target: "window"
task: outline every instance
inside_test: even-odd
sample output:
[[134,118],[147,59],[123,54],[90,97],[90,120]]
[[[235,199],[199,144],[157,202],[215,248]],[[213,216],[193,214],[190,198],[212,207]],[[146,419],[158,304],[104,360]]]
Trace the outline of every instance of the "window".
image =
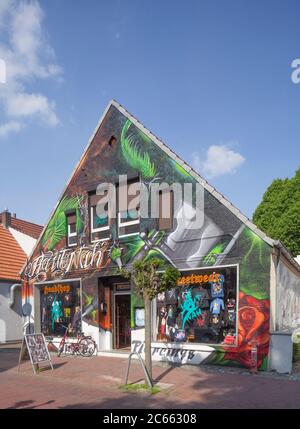
[[76,221],[76,212],[71,212],[73,213],[68,213],[66,214],[67,220],[67,245],[70,246],[76,246],[77,244],[77,240]]
[[40,293],[41,323],[42,333],[48,336],[62,336],[66,330],[63,326],[68,326],[71,322],[71,329],[74,335],[81,330],[80,294],[80,282],[61,282],[63,283],[47,284],[41,288]]
[[172,230],[173,228],[174,210],[174,196],[173,191],[160,191],[159,194],[159,210],[158,229],[161,230]]
[[[129,236],[138,234],[140,231],[140,202],[139,193],[140,179],[133,179],[127,183],[127,188],[119,185],[117,188],[118,215],[118,225],[119,237]],[[126,192],[126,188],[127,190],[127,205],[123,207],[122,196],[122,192]]]
[[[103,196],[98,194],[94,193],[90,195],[90,222],[91,242],[99,241],[108,239],[110,235],[109,220],[107,212],[108,210],[108,203],[104,203],[104,210],[102,214],[100,210],[101,208],[101,203],[103,204],[102,200],[108,196],[106,191]],[[96,209],[98,205],[98,210]]]
[[237,337],[236,303],[237,299],[237,266],[232,267],[216,267],[213,269],[205,269],[182,272],[175,288],[157,295],[157,341],[162,342],[179,342],[236,345]]

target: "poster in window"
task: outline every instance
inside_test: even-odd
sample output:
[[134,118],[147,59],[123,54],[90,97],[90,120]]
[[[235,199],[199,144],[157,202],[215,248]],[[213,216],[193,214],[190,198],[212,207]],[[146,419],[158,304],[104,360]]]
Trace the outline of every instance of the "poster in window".
[[145,312],[144,308],[135,308],[135,326],[138,328],[144,327],[145,325]]

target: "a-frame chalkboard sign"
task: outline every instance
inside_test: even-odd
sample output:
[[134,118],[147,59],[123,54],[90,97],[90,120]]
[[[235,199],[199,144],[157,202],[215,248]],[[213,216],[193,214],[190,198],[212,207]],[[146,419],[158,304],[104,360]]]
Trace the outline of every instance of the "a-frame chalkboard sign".
[[53,367],[51,359],[46,343],[43,333],[35,333],[33,334],[26,334],[23,339],[19,359],[18,371],[19,371],[21,362],[25,357],[26,352],[28,353],[33,369],[34,373],[36,374],[40,364],[46,362],[48,362],[53,371]]

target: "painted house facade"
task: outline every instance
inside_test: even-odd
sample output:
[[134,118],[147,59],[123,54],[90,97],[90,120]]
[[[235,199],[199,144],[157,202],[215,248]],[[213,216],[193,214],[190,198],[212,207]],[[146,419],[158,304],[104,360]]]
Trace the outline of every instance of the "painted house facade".
[[21,290],[22,288],[20,272],[35,244],[37,239],[42,231],[42,227],[33,223],[19,219],[7,210],[0,214],[0,343],[5,343],[11,341],[16,341],[22,339],[23,333],[24,320],[23,316]]
[[[300,267],[282,244],[269,238],[170,149],[116,102],[112,100],[107,108],[49,219],[23,271],[23,299],[33,307],[30,319],[36,332],[43,332],[47,338],[58,342],[66,325],[71,324],[71,333],[81,330],[95,339],[100,352],[131,350],[143,353],[144,343],[144,316],[143,303],[131,284],[120,276],[120,267],[129,270],[134,261],[160,258],[165,266],[171,265],[180,269],[180,277],[173,289],[157,296],[152,305],[152,359],[194,364],[205,363],[250,366],[252,345],[256,344],[258,368],[265,369],[269,368],[270,342],[273,332],[284,331],[289,332],[298,326],[300,307]],[[162,182],[191,189],[190,198],[175,204],[174,189],[156,191],[158,208],[155,216],[149,216],[151,209],[142,209],[141,198],[129,190],[142,185],[149,191]],[[105,215],[103,210],[108,204],[108,195],[116,197],[116,216]],[[123,176],[127,176],[126,204],[120,202]],[[199,223],[190,224],[197,214],[195,210],[198,195],[201,202]],[[114,185],[114,194],[103,190],[107,183]],[[168,203],[168,215],[163,214],[163,201]]]

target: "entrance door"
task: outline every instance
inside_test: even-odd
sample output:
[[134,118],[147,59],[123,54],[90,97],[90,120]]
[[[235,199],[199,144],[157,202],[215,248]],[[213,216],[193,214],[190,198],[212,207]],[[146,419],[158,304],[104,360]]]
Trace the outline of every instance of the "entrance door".
[[114,322],[115,328],[115,348],[118,349],[132,346],[131,345],[131,337],[130,316],[130,312],[131,294],[115,294],[115,324]]

